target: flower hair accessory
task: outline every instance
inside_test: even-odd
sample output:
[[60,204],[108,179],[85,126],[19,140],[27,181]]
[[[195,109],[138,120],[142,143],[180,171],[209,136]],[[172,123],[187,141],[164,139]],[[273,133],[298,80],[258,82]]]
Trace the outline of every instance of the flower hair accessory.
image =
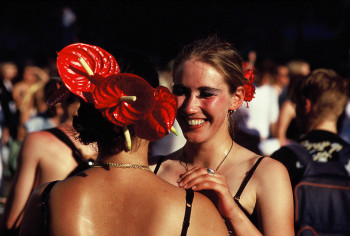
[[244,85],[245,95],[244,100],[247,104],[247,108],[249,107],[248,104],[254,97],[255,91],[255,86],[253,85],[254,79],[254,75],[253,70],[252,70],[249,69],[244,71],[244,76],[246,79],[246,83]]
[[95,108],[99,110],[106,119],[117,126],[122,127],[125,136],[127,149],[131,150],[131,140],[127,125],[135,125],[135,132],[138,137],[152,141],[156,140],[168,134],[172,131],[177,135],[176,129],[172,126],[175,120],[175,116],[177,109],[177,101],[175,96],[166,87],[160,86],[156,88],[151,87],[147,81],[137,75],[128,73],[120,73],[119,66],[114,57],[106,51],[96,46],[79,43],[75,43],[67,46],[58,53],[57,64],[58,71],[65,86],[62,86],[48,102],[52,104],[62,101],[69,91],[79,96],[86,102],[94,104]]

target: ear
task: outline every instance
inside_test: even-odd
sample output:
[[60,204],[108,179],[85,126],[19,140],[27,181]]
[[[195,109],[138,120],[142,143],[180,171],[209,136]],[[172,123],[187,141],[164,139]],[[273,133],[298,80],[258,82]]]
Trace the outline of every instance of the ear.
[[234,94],[232,94],[231,99],[230,106],[230,110],[236,110],[243,104],[245,95],[245,91],[243,86],[239,86]]

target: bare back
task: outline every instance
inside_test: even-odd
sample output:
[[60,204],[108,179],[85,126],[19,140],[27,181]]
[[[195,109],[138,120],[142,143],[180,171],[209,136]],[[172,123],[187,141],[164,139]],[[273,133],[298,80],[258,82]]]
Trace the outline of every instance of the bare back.
[[[55,180],[61,180],[67,177],[78,165],[72,155],[72,150],[64,143],[52,134],[46,131],[39,131],[28,134],[22,145],[18,158],[18,161],[15,178],[10,191],[2,220],[2,224],[5,224],[7,228],[19,227],[23,215],[23,211],[31,193],[38,185]],[[94,159],[96,156],[96,151],[90,147],[86,146],[81,151],[86,155],[91,155]],[[83,145],[77,144],[79,148]],[[76,143],[77,141],[72,140]]]
[[[150,172],[143,170],[136,170],[114,169],[107,171],[101,168],[94,168],[85,172],[80,176],[76,176],[57,184],[53,189],[51,193],[49,204],[51,214],[50,229],[59,235],[181,235],[186,205],[186,192],[165,182]],[[195,193],[191,213],[190,224],[187,235],[228,235],[226,227],[220,215],[210,200],[199,193]],[[30,217],[31,222],[23,222],[23,230],[33,224],[33,217]],[[117,172],[112,174],[106,172]],[[42,188],[38,192],[39,196]]]

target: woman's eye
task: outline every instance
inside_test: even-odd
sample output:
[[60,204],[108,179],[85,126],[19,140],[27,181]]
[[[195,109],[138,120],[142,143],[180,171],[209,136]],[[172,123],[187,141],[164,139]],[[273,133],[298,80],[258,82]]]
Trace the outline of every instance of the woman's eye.
[[203,91],[201,92],[199,97],[204,98],[208,98],[213,96],[216,95],[210,92]]

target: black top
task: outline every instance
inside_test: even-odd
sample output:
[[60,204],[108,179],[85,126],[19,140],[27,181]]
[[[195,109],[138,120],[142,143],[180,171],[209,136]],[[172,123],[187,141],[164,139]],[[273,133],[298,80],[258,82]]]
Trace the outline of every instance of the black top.
[[[254,172],[264,157],[263,156],[259,158],[251,169],[247,172],[246,176],[243,180],[240,186],[240,187],[234,197],[234,200],[236,203],[245,214],[256,227],[257,225],[257,215],[256,206],[254,209],[252,214],[250,215],[246,209],[240,204],[239,200],[242,193],[252,176]],[[156,175],[161,165],[165,158],[165,156],[160,156],[155,169],[154,172]]]
[[[58,181],[53,181],[48,184],[44,190],[42,196],[41,207],[43,215],[43,224],[45,235],[49,235],[49,210],[48,203],[50,195],[50,193],[53,187]],[[185,213],[182,230],[181,232],[181,236],[185,236],[187,235],[187,231],[190,224],[190,220],[192,205],[194,194],[194,192],[190,189],[186,189],[186,206]]]
[[[315,162],[326,162],[339,161],[340,153],[348,144],[341,138],[338,135],[328,131],[322,130],[315,130],[301,137],[298,141],[303,147],[305,147]],[[305,169],[298,160],[297,156],[289,149],[285,147],[282,147],[270,156],[284,164],[288,171],[290,176],[291,182],[293,188],[301,179],[303,175]]]

